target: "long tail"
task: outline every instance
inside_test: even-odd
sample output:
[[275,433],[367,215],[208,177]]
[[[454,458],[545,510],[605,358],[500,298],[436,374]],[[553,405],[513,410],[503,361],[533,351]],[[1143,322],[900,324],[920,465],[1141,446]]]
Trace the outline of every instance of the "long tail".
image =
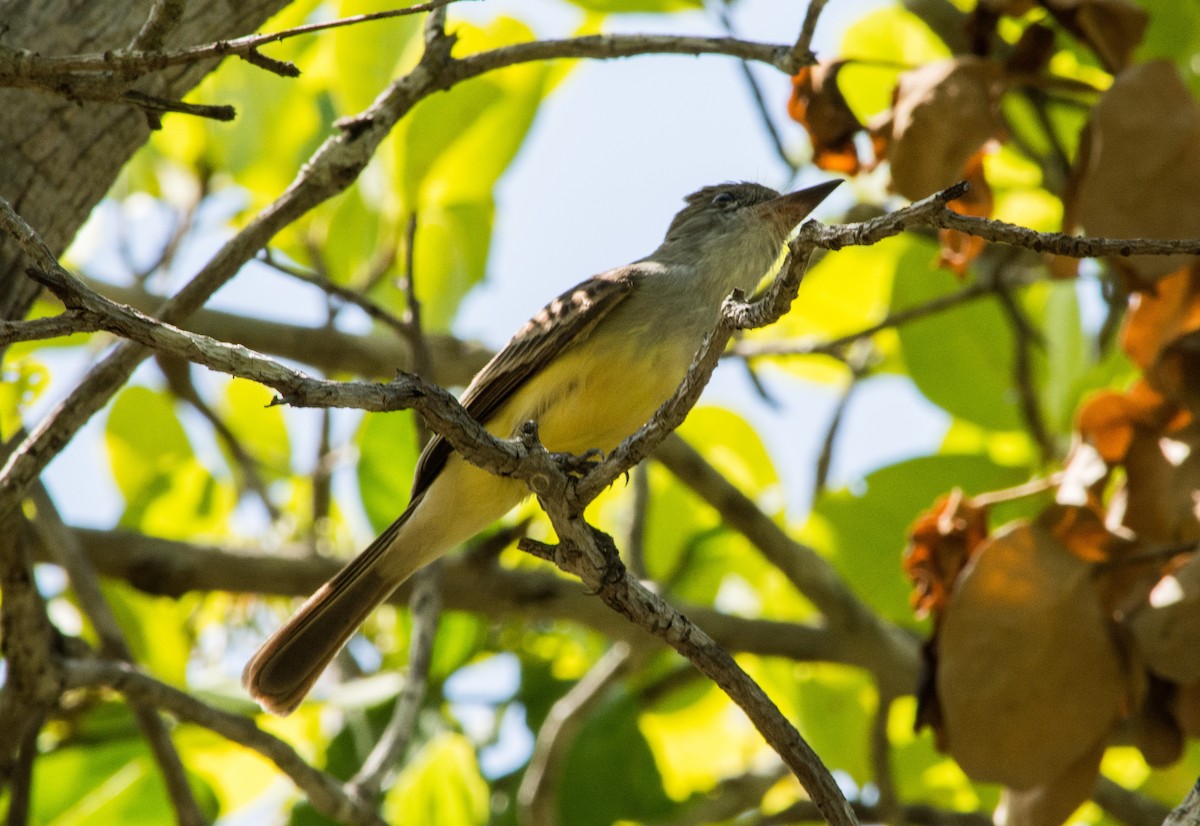
[[381,603],[414,571],[428,560],[411,554],[412,564],[408,570],[397,570],[394,564],[389,564],[385,573],[376,562],[392,546],[401,530],[420,502],[419,498],[412,502],[402,515],[369,546],[309,598],[263,645],[247,665],[242,676],[243,685],[265,709],[275,714],[286,715],[295,709],[333,658],[371,612]]

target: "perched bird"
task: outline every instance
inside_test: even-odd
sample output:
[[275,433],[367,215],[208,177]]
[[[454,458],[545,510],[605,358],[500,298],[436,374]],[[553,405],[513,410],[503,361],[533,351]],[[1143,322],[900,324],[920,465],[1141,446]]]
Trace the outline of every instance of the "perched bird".
[[[460,400],[466,411],[498,437],[510,437],[529,420],[537,421],[541,441],[549,451],[577,454],[611,450],[648,420],[680,384],[705,335],[716,326],[723,300],[736,288],[749,295],[778,258],[783,244],[796,225],[841,182],[833,181],[782,196],[770,188],[747,182],[704,187],[686,198],[686,206],[674,217],[660,246],[645,258],[595,276],[559,296],[532,318],[471,382]],[[374,608],[415,571],[470,538],[522,501],[529,493],[523,481],[493,475],[468,463],[441,437],[432,438],[418,461],[409,507],[374,542],[317,591],[259,650],[244,670],[243,681],[250,694],[271,712],[284,715],[294,710],[335,655]]]

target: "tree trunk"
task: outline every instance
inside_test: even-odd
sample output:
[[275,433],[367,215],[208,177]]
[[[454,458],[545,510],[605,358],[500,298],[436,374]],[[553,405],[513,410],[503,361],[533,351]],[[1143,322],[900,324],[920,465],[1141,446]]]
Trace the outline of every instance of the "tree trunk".
[[[0,192],[60,255],[124,166],[151,133],[145,115],[133,107],[116,103],[75,102],[36,89],[0,89]],[[46,55],[67,55],[127,48],[149,14],[151,0],[96,2],[92,0],[0,0],[0,24],[5,45]],[[289,0],[219,0],[220,14],[207,3],[185,3],[181,19],[165,39],[165,48],[196,44],[251,33]],[[11,238],[0,237],[0,320],[24,318],[40,288],[24,274],[27,263]],[[212,62],[171,68],[134,82],[133,89],[178,100],[217,64]],[[166,117],[191,117],[170,113]]]

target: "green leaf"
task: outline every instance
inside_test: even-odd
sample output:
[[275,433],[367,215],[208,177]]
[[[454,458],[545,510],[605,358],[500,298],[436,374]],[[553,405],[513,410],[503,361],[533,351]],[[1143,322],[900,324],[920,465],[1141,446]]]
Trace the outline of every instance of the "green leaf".
[[[337,28],[316,38],[321,44],[319,63],[310,72],[328,87],[339,112],[343,114],[357,113],[367,108],[390,79],[410,70],[418,58],[423,15],[409,15],[360,25]],[[392,9],[397,6],[388,0],[342,0],[336,4],[335,17],[347,17]]]
[[163,485],[164,479],[195,457],[190,442],[176,414],[173,401],[168,395],[143,386],[129,386],[118,395],[111,409],[106,423],[105,440],[112,471],[118,486],[127,503],[132,506]]
[[[487,639],[490,624],[473,614],[457,611],[445,611],[440,616],[435,638],[429,673],[432,680],[443,681],[478,655]],[[409,661],[412,625],[410,611],[398,611],[395,635],[397,642],[396,651],[385,652],[386,656],[382,669],[405,669]]]
[[235,378],[227,383],[219,409],[220,416],[241,444],[258,463],[260,471],[270,480],[285,477],[290,474],[291,448],[282,406],[272,404],[276,397],[274,392],[255,382]]
[[49,385],[50,371],[43,362],[31,356],[16,356],[11,349],[5,353],[0,375],[0,437],[10,438],[23,426],[22,413],[30,405],[37,400]]
[[[51,826],[107,826],[111,824],[168,823],[174,820],[174,810],[166,794],[161,776],[141,737],[132,733],[129,737],[107,742],[84,742],[68,745],[39,756],[34,764],[33,799],[34,822]],[[202,812],[210,819],[217,816],[216,800],[206,783],[189,773],[188,780]]]
[[935,747],[933,734],[928,729],[916,734],[913,729],[916,712],[916,700],[912,695],[894,700],[888,720],[888,735],[892,750],[891,763],[898,797],[905,800],[920,799],[932,805],[959,812],[991,811],[997,803],[999,791],[996,786],[974,785],[953,760]]
[[951,57],[951,52],[945,43],[922,19],[899,3],[893,3],[870,13],[850,25],[843,35],[840,53],[843,58],[881,63],[893,63],[912,68],[937,60]]
[[1195,95],[1200,96],[1200,67],[1195,56],[1200,53],[1200,6],[1193,2],[1179,2],[1175,0],[1138,0],[1139,4],[1149,12],[1149,23],[1141,44],[1135,54],[1135,62],[1142,63],[1158,58],[1172,60],[1178,67],[1184,80]]
[[[777,323],[761,331],[751,332],[746,338],[788,341],[812,339],[821,341],[853,333],[884,317],[889,309],[894,275],[900,258],[914,243],[912,239],[902,236],[871,246],[852,246],[824,256],[806,275],[797,300],[790,311]],[[843,383],[848,373],[843,363],[833,359],[784,358],[776,360],[760,360],[809,380],[831,383]],[[880,368],[888,369],[887,359],[897,351],[894,330],[884,330],[872,337],[885,362]]]
[[[563,767],[559,794],[560,822],[580,826],[608,826],[620,820],[662,820],[670,814],[674,805],[664,793],[658,766],[647,742],[638,725],[638,709],[632,698],[623,694],[613,698],[587,720],[577,737]],[[612,793],[619,787],[620,794]]]
[[703,0],[568,0],[573,4],[590,12],[601,13],[667,13],[692,9],[698,9],[703,7]]
[[409,411],[397,411],[384,414],[372,414],[365,416],[357,436],[360,458],[356,468],[360,495],[364,509],[374,530],[380,532],[399,516],[409,501],[413,475],[419,452],[417,448],[418,440],[413,414]]
[[488,822],[490,792],[486,782],[479,772],[475,752],[468,740],[460,734],[445,733],[428,742],[403,770],[386,796],[383,805],[383,815],[389,823],[424,823],[442,826],[482,826]]
[[107,600],[125,636],[133,655],[133,659],[158,679],[176,686],[184,686],[186,682],[186,670],[192,643],[186,624],[190,611],[188,606],[171,597],[156,597],[148,595],[118,580],[106,580],[102,585]]
[[[984,297],[905,323],[898,328],[901,352],[912,379],[918,388],[928,399],[953,415],[995,430],[1015,430],[1023,427],[1014,385],[1014,339],[1010,323],[995,298]],[[963,287],[948,270],[933,267],[935,248],[930,242],[912,245],[900,258],[895,276],[892,300],[892,312],[907,310],[959,291]]]
[[950,50],[937,34],[920,18],[897,3],[874,11],[860,18],[846,29],[838,55],[849,62],[838,74],[838,87],[851,110],[862,123],[891,107],[893,90],[902,71],[951,56]]
[[861,670],[830,664],[791,664],[793,695],[797,708],[796,724],[800,732],[828,766],[849,774],[860,786],[873,778],[869,751],[871,720],[879,703],[872,679]]
[[1023,306],[1033,309],[1031,316],[1040,320],[1039,326],[1044,347],[1034,349],[1038,396],[1047,426],[1055,433],[1065,436],[1071,433],[1074,415],[1079,400],[1080,380],[1090,363],[1089,343],[1082,329],[1075,281],[1060,281],[1032,285],[1023,295]]
[[[424,98],[394,130],[385,160],[398,202],[390,207],[390,220],[399,227],[413,211],[418,217],[414,270],[426,328],[436,330],[447,328],[463,295],[484,276],[494,214],[493,187],[520,149],[541,101],[556,76],[551,66],[540,62],[518,65],[458,84],[446,93]],[[456,28],[455,55],[459,57],[490,48],[533,39],[533,32],[521,22],[501,17],[483,28],[463,24]]]
[[956,487],[963,489],[968,495],[1015,485],[1028,479],[1028,468],[1005,467],[982,455],[942,455],[915,458],[877,470],[863,479],[864,491],[844,489],[824,493],[817,501],[804,532],[828,554],[854,591],[886,618],[908,626],[914,623],[908,600],[909,587],[900,567],[908,530],[920,512],[932,506],[936,497]]
[[494,214],[494,205],[490,196],[482,200],[428,205],[420,211],[414,258],[418,296],[422,310],[422,322],[428,330],[444,330],[448,327],[463,296],[483,278],[489,251]]

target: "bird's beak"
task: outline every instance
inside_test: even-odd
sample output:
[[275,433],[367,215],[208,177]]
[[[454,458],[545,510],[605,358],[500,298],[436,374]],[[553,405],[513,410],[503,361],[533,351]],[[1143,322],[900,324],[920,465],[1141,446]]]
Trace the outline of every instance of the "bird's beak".
[[818,205],[835,189],[843,182],[839,178],[818,185],[780,196],[760,204],[758,208],[763,216],[773,220],[784,234],[788,234]]

